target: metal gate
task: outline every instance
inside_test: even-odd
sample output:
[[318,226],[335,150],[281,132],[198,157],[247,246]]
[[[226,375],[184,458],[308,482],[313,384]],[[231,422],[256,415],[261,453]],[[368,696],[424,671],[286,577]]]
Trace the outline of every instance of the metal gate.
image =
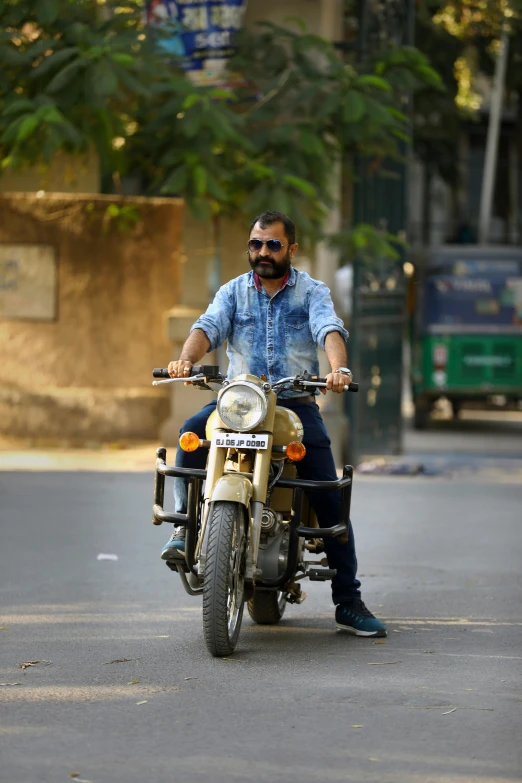
[[[346,412],[350,422],[347,455],[350,463],[356,465],[365,456],[401,453],[402,447],[402,385],[403,343],[405,335],[406,291],[403,270],[403,257],[398,261],[377,258],[366,262],[360,259],[354,260],[353,297],[349,349],[349,362],[356,381],[360,383],[359,393],[345,396]],[[406,233],[406,166],[404,161],[385,161],[382,167],[388,176],[368,172],[368,165],[359,159],[355,162],[356,174],[353,197],[353,223],[364,222],[394,234]],[[413,42],[414,0],[358,0],[357,59],[362,62],[383,47],[397,46]]]
[[350,464],[356,464],[366,457],[374,455],[399,454],[402,449],[402,352],[405,322],[405,295],[403,283],[402,264],[382,268],[377,271],[368,269],[361,261],[354,264],[354,290],[349,362],[355,378],[359,383],[359,392],[345,397],[350,426],[349,430],[348,457]]

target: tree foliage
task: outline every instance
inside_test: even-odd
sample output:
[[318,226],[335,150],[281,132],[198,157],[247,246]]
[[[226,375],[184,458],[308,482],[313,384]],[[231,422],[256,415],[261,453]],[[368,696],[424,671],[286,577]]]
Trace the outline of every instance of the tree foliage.
[[[249,80],[240,95],[249,135],[262,155],[263,162],[279,173],[277,185],[280,190],[281,207],[286,206],[284,183],[293,186],[292,176],[311,183],[322,204],[331,205],[332,194],[330,188],[335,162],[355,151],[371,160],[377,167],[384,158],[400,156],[403,142],[408,140],[409,120],[403,110],[403,96],[410,87],[417,88],[428,81],[438,85],[438,77],[428,66],[424,57],[417,50],[397,49],[395,63],[392,57],[371,64],[366,71],[343,62],[332,44],[317,36],[264,23],[257,33],[243,32],[239,39],[240,47],[234,64]],[[251,191],[252,205],[266,198],[265,184],[261,183]],[[410,81],[407,86],[396,69],[400,61]],[[260,99],[252,103],[252,87]],[[309,195],[305,190],[302,195],[308,200]]]
[[427,56],[441,76],[446,88],[444,93],[434,93],[430,89],[420,90],[415,97],[414,128],[415,149],[422,160],[432,171],[436,171],[451,185],[456,185],[458,174],[458,142],[461,130],[466,123],[477,118],[481,99],[474,93],[473,80],[479,71],[492,78],[502,31],[506,30],[511,39],[506,81],[508,93],[518,94],[519,118],[522,105],[522,0],[423,0],[418,4],[416,26],[416,43]]
[[50,162],[58,150],[80,155],[95,146],[104,172],[125,171],[124,142],[133,129],[133,121],[138,99],[148,97],[148,77],[153,74],[157,60],[154,43],[156,31],[152,30],[143,35],[140,3],[130,0],[123,7],[109,2],[103,5],[87,0],[39,0],[35,2],[4,0],[0,13],[0,64],[2,71],[0,94],[0,150],[3,168]]
[[237,39],[237,54],[231,65],[237,87],[233,90],[195,86],[172,60],[167,62],[158,43],[161,31],[143,25],[142,3],[132,0],[122,4],[113,0],[4,0],[0,10],[0,64],[4,75],[0,87],[0,157],[2,169],[51,161],[59,151],[82,155],[95,146],[106,181],[131,171],[140,172],[150,194],[181,195],[198,216],[241,215],[270,207],[292,213],[303,235],[317,239],[326,209],[334,202],[330,184],[337,161],[347,152],[356,151],[378,168],[385,158],[400,156],[409,138],[409,118],[405,113],[405,95],[423,88],[440,91],[441,81],[419,49],[399,48],[387,52],[362,68],[344,64],[332,44],[313,34],[265,23],[254,32],[242,31]]

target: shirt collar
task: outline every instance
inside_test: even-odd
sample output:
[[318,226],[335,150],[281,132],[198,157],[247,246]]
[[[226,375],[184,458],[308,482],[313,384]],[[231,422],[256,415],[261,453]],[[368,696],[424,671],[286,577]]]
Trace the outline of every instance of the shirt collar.
[[[292,265],[287,274],[283,280],[279,290],[283,290],[287,285],[295,285],[296,279],[296,272]],[[251,271],[250,274],[249,286],[254,286],[258,292],[262,292],[263,288],[259,277],[256,272]]]

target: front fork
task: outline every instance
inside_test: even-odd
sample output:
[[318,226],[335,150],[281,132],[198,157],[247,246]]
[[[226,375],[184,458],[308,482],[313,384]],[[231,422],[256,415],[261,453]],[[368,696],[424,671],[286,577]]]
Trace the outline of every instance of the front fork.
[[255,458],[253,476],[253,493],[251,505],[250,524],[250,544],[245,577],[254,580],[259,574],[258,563],[259,549],[262,526],[262,515],[267,496],[270,472],[273,438],[271,433],[268,438],[268,448],[262,451],[258,451]]
[[199,560],[199,573],[204,574],[208,537],[208,528],[207,523],[211,503],[217,501],[240,502],[245,506],[248,522],[248,542],[245,578],[253,581],[259,574],[257,565],[262,525],[262,514],[266,500],[270,470],[273,436],[269,433],[267,449],[256,452],[251,483],[243,475],[230,473],[224,474],[224,468],[227,452],[225,448],[214,447],[209,454],[205,492],[205,501],[201,533],[195,559]]

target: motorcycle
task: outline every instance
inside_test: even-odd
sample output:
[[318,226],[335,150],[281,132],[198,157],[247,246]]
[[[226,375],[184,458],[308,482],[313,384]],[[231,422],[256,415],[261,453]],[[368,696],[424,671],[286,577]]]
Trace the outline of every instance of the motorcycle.
[[[342,478],[332,481],[311,481],[297,478],[297,464],[306,454],[301,420],[293,410],[277,404],[278,394],[287,389],[310,393],[326,385],[325,379],[305,373],[271,382],[247,373],[229,381],[214,365],[194,365],[189,378],[170,378],[167,369],[153,369],[153,385],[180,382],[218,393],[217,405],[207,421],[205,439],[187,431],[180,437],[179,446],[184,450],[209,449],[205,470],[167,466],[167,450],[163,446],[157,450],[152,523],[156,525],[169,522],[186,528],[184,559],[166,562],[169,568],[177,572],[187,594],[203,596],[203,628],[206,645],[211,656],[220,657],[232,654],[238,642],[245,602],[252,620],[259,624],[277,624],[283,616],[287,603],[301,604],[306,596],[299,583],[304,578],[314,581],[330,581],[337,572],[329,567],[326,559],[308,561],[307,556],[324,554],[324,539],[331,536],[347,541],[353,473],[352,466],[344,466]],[[342,490],[341,518],[331,527],[320,529],[306,494],[316,490]],[[181,478],[188,482],[186,514],[164,510],[165,476]],[[358,384],[351,382],[344,390],[357,392]]]

